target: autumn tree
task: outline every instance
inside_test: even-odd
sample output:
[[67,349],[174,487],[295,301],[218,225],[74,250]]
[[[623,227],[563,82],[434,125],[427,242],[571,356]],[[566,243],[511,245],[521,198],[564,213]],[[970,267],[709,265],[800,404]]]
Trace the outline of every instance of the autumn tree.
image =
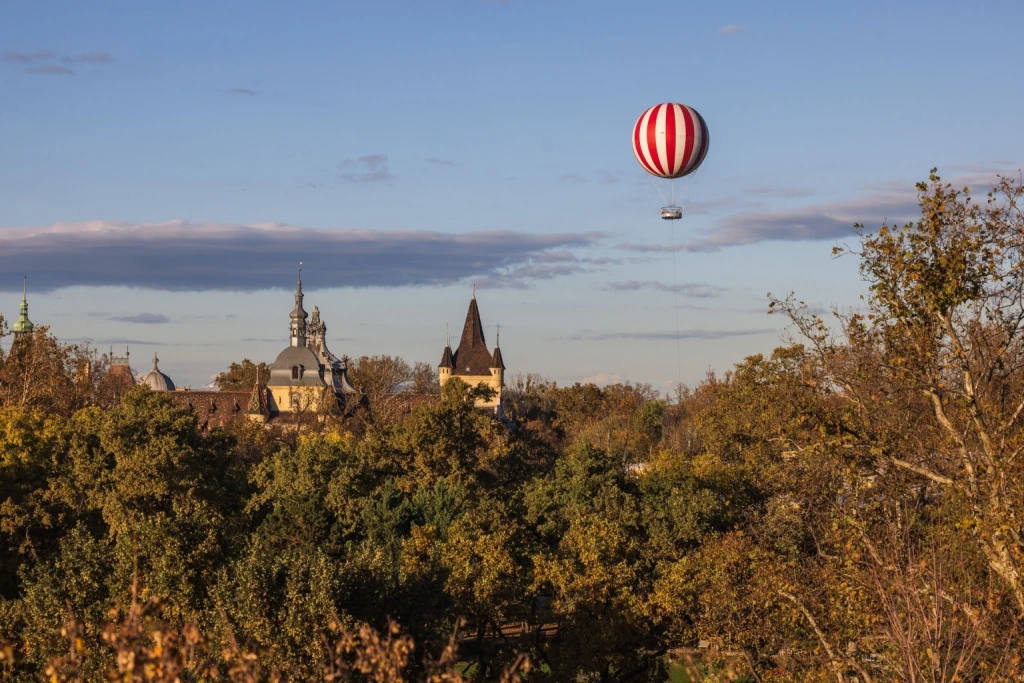
[[213,381],[221,391],[251,391],[257,382],[264,388],[270,376],[270,368],[265,362],[255,363],[247,358],[239,362],[232,362],[226,371],[219,373]]
[[440,390],[435,369],[429,364],[418,362],[413,366],[398,356],[380,355],[382,356],[363,356],[350,363],[349,377],[354,387],[363,392],[374,418],[386,422],[392,421],[405,412],[408,405],[407,394],[438,394]]
[[91,350],[84,346],[64,344],[51,335],[46,326],[37,326],[33,332],[15,341],[5,355],[0,350],[0,405],[16,405],[26,407],[38,407],[46,411],[68,415],[89,402],[92,392],[92,384],[89,369],[92,358]]
[[437,368],[431,364],[418,361],[416,361],[411,372],[411,377],[404,389],[410,393],[421,394],[436,394],[440,393],[440,386],[438,372]]

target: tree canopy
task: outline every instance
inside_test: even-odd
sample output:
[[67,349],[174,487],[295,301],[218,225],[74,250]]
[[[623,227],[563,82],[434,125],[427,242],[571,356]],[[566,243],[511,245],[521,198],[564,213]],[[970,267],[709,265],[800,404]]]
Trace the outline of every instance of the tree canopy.
[[[1005,178],[981,204],[934,175],[920,187],[921,220],[862,231],[857,257],[868,289],[862,311],[812,316],[795,296],[771,299],[771,310],[792,320],[795,340],[666,399],[644,384],[558,386],[537,376],[512,377],[505,391],[504,421],[474,407],[476,390],[454,379],[432,400],[369,422],[341,413],[303,430],[247,424],[203,432],[192,414],[144,387],[103,392],[104,368],[82,375],[83,352],[38,330],[0,357],[0,671],[11,680],[99,680],[128,661],[201,680],[452,680],[661,681],[685,665],[691,679],[911,681],[1019,680],[1024,673],[1024,540],[1024,350],[1022,181]],[[354,362],[353,381],[378,399],[369,409],[389,411],[385,397],[428,381],[402,359],[379,357]],[[222,375],[243,378],[245,361]]]

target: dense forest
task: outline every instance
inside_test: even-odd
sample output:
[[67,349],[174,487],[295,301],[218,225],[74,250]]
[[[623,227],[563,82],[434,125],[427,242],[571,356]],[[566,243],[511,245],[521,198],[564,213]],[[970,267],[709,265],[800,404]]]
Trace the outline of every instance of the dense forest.
[[[770,298],[769,312],[789,317],[792,341],[665,398],[643,384],[557,386],[533,375],[515,377],[506,388],[503,421],[473,407],[476,390],[456,381],[409,411],[383,409],[396,391],[429,389],[431,368],[386,358],[364,359],[354,377],[373,394],[368,406],[281,427],[244,422],[207,432],[163,395],[107,375],[102,362],[83,372],[87,349],[61,343],[41,329],[0,356],[0,678],[13,681],[390,680],[662,681],[683,680],[994,681],[1024,678],[1024,306],[1024,183],[1006,178],[981,202],[933,175],[918,187],[922,217],[909,225],[859,227],[856,247],[836,249],[835,257],[859,259],[866,292],[861,307],[819,319],[792,296]],[[244,386],[257,366],[245,360],[222,377]]]

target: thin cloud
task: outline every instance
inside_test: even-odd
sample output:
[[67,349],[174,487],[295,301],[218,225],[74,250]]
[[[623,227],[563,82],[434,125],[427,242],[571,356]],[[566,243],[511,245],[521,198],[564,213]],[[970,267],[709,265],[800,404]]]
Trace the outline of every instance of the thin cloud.
[[604,289],[611,291],[637,291],[647,289],[669,292],[675,292],[693,298],[717,298],[728,290],[723,287],[707,283],[690,282],[671,284],[654,281],[642,281],[633,280],[621,282],[609,282]]
[[710,330],[698,329],[680,330],[678,334],[672,331],[660,332],[596,332],[588,331],[568,337],[569,340],[582,341],[604,341],[623,340],[646,341],[661,341],[681,339],[696,339],[715,340],[736,337],[754,336],[764,334],[778,334],[777,330],[773,328],[754,328],[750,329],[726,330]]
[[736,35],[742,33],[746,27],[740,24],[726,24],[718,30],[719,35],[728,36]]
[[30,67],[25,69],[25,73],[33,75],[74,75],[75,73],[70,67],[54,64],[47,64],[38,66]]
[[681,250],[686,246],[682,243],[667,244],[649,243],[635,243],[625,242],[616,245],[616,249],[633,252],[646,253],[667,253]]
[[353,160],[347,160],[338,165],[341,171],[340,178],[349,182],[357,183],[386,182],[394,180],[395,176],[390,172],[387,155],[376,153],[365,155]]
[[848,201],[821,203],[792,209],[744,212],[721,220],[712,233],[682,245],[685,250],[693,252],[714,251],[723,247],[744,245],[772,241],[814,241],[847,239],[854,235],[854,224],[861,223],[869,226],[880,225],[885,221],[901,223],[914,219],[919,213],[916,196],[909,193],[870,196]]
[[317,230],[273,223],[241,225],[179,221],[138,224],[98,221],[55,224],[44,228],[0,229],[0,286],[20,287],[22,273],[31,274],[34,290],[43,292],[70,286],[127,286],[172,291],[196,291],[213,290],[250,291],[292,286],[296,264],[303,260],[310,287],[391,287],[447,285],[478,277],[490,286],[525,287],[534,279],[547,279],[602,266],[594,260],[542,262],[546,252],[559,253],[594,246],[605,237],[600,233],[531,233],[499,231],[454,234],[419,230],[379,231],[337,229]]
[[458,163],[452,160],[442,158],[434,157],[428,157],[425,161],[430,164],[451,167],[455,167],[459,165]]
[[250,96],[258,96],[259,92],[246,88],[231,88],[227,90],[227,94]]
[[[103,338],[81,337],[72,337],[65,340],[74,343],[83,343],[98,347],[107,346],[114,346],[118,347],[131,346],[179,346],[182,344],[168,343],[160,341],[142,340],[130,338],[119,337]],[[114,351],[116,355],[120,355],[122,349],[116,347]]]
[[760,185],[745,188],[740,192],[743,194],[762,196],[769,196],[791,198],[800,198],[810,196],[816,193],[814,189],[806,187],[792,187],[773,185]]
[[575,184],[579,184],[595,182],[601,185],[611,185],[620,183],[621,179],[617,174],[605,170],[601,170],[590,174],[585,174],[574,172],[564,173],[557,178],[559,182]]
[[557,277],[574,275],[590,271],[584,265],[570,263],[554,264],[530,264],[502,270],[494,274],[483,277],[474,281],[477,286],[482,289],[500,288],[509,289],[528,289],[535,281],[553,279]]
[[584,377],[581,381],[582,384],[594,384],[600,386],[606,386],[610,384],[621,384],[624,380],[622,375],[614,373],[600,372],[595,375]]
[[161,324],[170,322],[169,318],[160,314],[142,313],[119,316],[110,316],[108,319],[112,321],[129,323],[150,324]]
[[[853,237],[855,223],[863,224],[870,230],[879,227],[884,223],[901,224],[916,220],[920,214],[917,194],[913,184],[899,179],[874,185],[869,189],[874,193],[850,200],[814,203],[801,207],[772,210],[751,210],[731,215],[718,222],[714,228],[695,240],[683,243],[667,244],[620,243],[617,248],[626,251],[645,253],[664,253],[679,249],[694,252],[716,251],[720,248],[774,241],[835,241]],[[989,189],[996,183],[998,175],[1012,175],[1013,171],[1004,167],[999,169],[979,170],[971,173],[944,179],[954,187],[970,187],[976,194]]]
[[26,64],[41,61],[47,61],[53,59],[55,55],[51,50],[43,50],[27,53],[6,50],[0,52],[0,61],[12,62]]
[[113,56],[105,52],[92,52],[71,56],[65,56],[60,59],[65,64],[81,63],[98,65],[101,64],[109,64],[116,61]]

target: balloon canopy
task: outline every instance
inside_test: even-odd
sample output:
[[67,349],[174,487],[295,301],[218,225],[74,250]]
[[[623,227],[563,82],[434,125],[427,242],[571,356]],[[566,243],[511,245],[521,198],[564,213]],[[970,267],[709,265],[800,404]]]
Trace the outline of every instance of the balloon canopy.
[[633,130],[633,151],[640,165],[649,173],[660,178],[675,179],[691,174],[701,165],[708,151],[709,135],[705,121],[695,109],[684,104],[672,103],[662,103],[649,108],[637,120]]

